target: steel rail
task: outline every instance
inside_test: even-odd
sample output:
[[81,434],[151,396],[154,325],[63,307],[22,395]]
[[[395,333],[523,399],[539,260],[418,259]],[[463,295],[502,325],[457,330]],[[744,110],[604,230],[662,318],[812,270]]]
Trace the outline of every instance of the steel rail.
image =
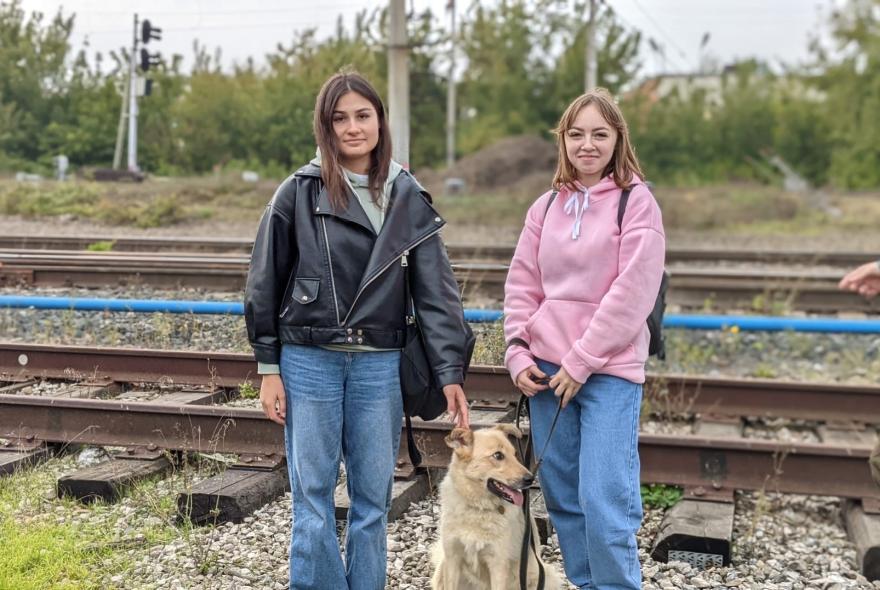
[[[31,443],[35,441],[110,446],[142,446],[152,450],[160,449],[243,454],[281,457],[284,453],[283,429],[268,420],[259,410],[88,400],[49,398],[0,394],[0,438]],[[661,435],[642,435],[639,441],[643,481],[730,490],[760,490],[880,500],[880,490],[872,479],[867,461],[871,451],[869,447],[782,443],[758,440]],[[446,467],[451,453],[443,440],[453,426],[449,423],[414,421],[413,427],[427,467]],[[488,422],[474,427],[491,426]]]
[[[248,238],[173,237],[134,237],[103,235],[93,236],[74,235],[64,236],[2,235],[0,239],[0,249],[67,250],[85,250],[97,244],[109,244],[113,252],[189,252],[250,254],[254,242]],[[667,250],[667,263],[672,264],[679,262],[716,262],[720,260],[772,264],[828,265],[846,267],[856,266],[874,258],[877,252],[847,251],[819,251],[799,249],[766,249],[683,247],[672,245]],[[446,246],[452,260],[478,260],[505,263],[512,257],[514,246],[510,244],[499,245],[493,244],[451,243]]]
[[[647,410],[661,415],[684,414],[709,414],[729,416],[780,417],[820,421],[880,423],[880,387],[873,386],[752,379],[734,379],[672,374],[649,374],[645,388]],[[76,379],[87,381],[150,382],[235,387],[246,382],[257,383],[256,365],[251,355],[237,353],[80,347],[0,342],[0,381],[19,381],[33,378]],[[505,368],[496,366],[473,366],[468,373],[466,387],[470,399],[498,406],[514,403],[519,397]]]
[[[62,252],[44,251],[0,251],[0,283],[16,284],[20,282],[42,286],[102,287],[109,285],[151,285],[161,287],[185,287],[240,291],[244,288],[249,257],[238,255],[201,255],[187,254]],[[685,308],[704,308],[708,302],[715,307],[750,309],[756,305],[771,306],[779,303],[794,309],[812,312],[854,311],[868,313],[880,311],[880,304],[850,292],[841,291],[836,287],[844,271],[822,269],[721,268],[673,268],[668,301]],[[485,262],[453,263],[453,268],[466,296],[486,296],[501,299],[507,272],[507,265]]]

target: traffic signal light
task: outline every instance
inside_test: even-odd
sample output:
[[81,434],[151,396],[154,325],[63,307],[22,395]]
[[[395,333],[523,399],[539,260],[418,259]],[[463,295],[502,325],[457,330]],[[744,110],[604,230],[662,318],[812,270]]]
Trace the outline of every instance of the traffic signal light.
[[141,39],[144,44],[146,44],[152,39],[161,40],[161,35],[162,29],[152,26],[149,20],[145,19],[142,24],[141,33]]
[[140,51],[140,66],[143,72],[147,72],[151,66],[156,66],[160,64],[160,57],[158,53],[154,54],[150,54],[146,49],[142,48]]

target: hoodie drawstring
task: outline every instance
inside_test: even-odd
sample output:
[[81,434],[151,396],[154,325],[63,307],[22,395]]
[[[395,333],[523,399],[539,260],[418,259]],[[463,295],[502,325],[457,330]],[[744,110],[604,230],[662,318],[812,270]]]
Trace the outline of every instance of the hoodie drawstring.
[[[577,240],[581,232],[581,222],[583,213],[589,206],[589,189],[584,189],[582,193],[576,192],[570,196],[564,206],[565,213],[576,217],[572,227],[572,240]],[[578,198],[580,194],[583,194],[583,202]]]

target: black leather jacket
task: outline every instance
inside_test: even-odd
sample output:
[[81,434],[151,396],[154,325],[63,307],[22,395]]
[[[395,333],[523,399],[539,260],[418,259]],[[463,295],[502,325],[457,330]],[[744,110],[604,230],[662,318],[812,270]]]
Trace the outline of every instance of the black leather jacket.
[[258,362],[278,364],[282,343],[315,345],[328,344],[361,344],[381,348],[403,348],[405,332],[404,257],[409,265],[411,291],[429,360],[440,385],[463,383],[465,328],[460,294],[439,233],[445,223],[432,206],[430,196],[406,170],[394,180],[384,223],[378,237],[359,202],[352,197],[347,211],[333,211],[317,166],[309,164],[281,183],[263,215],[255,241],[246,286],[244,305],[249,339]]

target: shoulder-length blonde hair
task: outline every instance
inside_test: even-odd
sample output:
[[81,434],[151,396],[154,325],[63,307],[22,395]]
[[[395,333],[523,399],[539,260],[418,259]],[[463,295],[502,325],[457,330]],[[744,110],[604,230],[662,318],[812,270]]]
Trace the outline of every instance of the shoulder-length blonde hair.
[[347,209],[350,198],[340,158],[340,149],[336,135],[333,129],[333,115],[339,99],[349,92],[357,93],[369,101],[374,108],[378,117],[379,131],[378,143],[371,153],[368,175],[368,185],[373,201],[378,204],[388,175],[392,149],[390,132],[387,122],[385,109],[379,94],[363,76],[351,70],[344,70],[332,76],[325,82],[317,96],[314,113],[313,128],[316,142],[321,154],[321,174],[332,205],[337,211]]
[[634,174],[644,179],[637,157],[631,143],[627,124],[620,109],[614,101],[609,91],[603,88],[597,88],[580,96],[570,103],[562,115],[556,128],[552,130],[557,139],[558,153],[558,161],[552,185],[555,190],[560,190],[564,187],[574,190],[577,179],[577,171],[569,160],[565,148],[565,132],[570,129],[581,110],[591,104],[595,105],[606,122],[617,131],[617,139],[611,159],[602,173],[603,178],[611,174],[616,185],[621,188],[625,188],[631,184]]

